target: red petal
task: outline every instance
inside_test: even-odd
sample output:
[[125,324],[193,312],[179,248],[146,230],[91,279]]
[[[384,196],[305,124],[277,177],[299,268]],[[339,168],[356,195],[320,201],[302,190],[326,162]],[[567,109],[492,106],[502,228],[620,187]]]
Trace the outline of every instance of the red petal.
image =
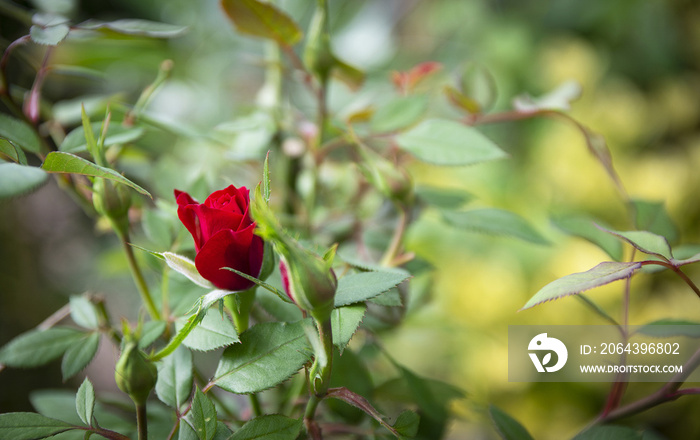
[[199,227],[201,231],[202,239],[204,244],[220,231],[225,230],[231,230],[236,231],[241,229],[241,223],[243,219],[243,215],[241,214],[208,207],[203,205],[196,205],[192,207],[199,221]]

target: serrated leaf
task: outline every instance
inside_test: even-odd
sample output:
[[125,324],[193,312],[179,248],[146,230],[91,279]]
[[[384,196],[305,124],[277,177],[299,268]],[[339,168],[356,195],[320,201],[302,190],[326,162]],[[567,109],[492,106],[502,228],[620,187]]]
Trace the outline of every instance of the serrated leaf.
[[509,415],[492,404],[489,408],[489,413],[497,431],[503,440],[533,440],[532,436],[529,433],[519,422]]
[[33,42],[43,45],[56,46],[68,36],[70,28],[67,24],[59,24],[50,26],[32,25],[30,29],[30,36]]
[[71,296],[69,304],[70,304],[70,310],[71,318],[74,322],[82,327],[89,329],[97,329],[99,326],[99,319],[97,310],[94,304],[84,296]]
[[242,394],[259,392],[272,387],[286,380],[298,371],[310,358],[310,352],[304,329],[303,320],[295,323],[282,323],[278,322],[262,323],[256,325],[240,335],[241,343],[231,346],[225,350],[212,381],[218,386],[230,392]]
[[461,229],[465,229],[488,234],[509,236],[521,239],[536,244],[546,245],[550,243],[523,218],[512,212],[499,209],[480,209],[468,211],[443,211],[443,218],[448,224]]
[[173,408],[178,409],[188,400],[192,391],[193,379],[193,363],[191,351],[183,347],[179,347],[172,355],[165,358],[158,365],[158,375],[155,390],[158,397],[162,402]]
[[[207,311],[203,319],[183,341],[184,345],[192,349],[200,351],[208,351],[213,350],[239,342],[239,338],[233,323],[228,319],[226,315],[222,316],[218,311],[212,308]],[[180,331],[184,325],[184,320],[177,320],[176,325],[177,331]]]
[[418,122],[423,116],[427,110],[428,102],[427,97],[422,95],[408,95],[410,96],[396,98],[378,108],[372,117],[370,126],[372,131],[380,133],[397,131],[408,127]]
[[637,332],[647,335],[657,337],[671,337],[682,336],[694,338],[700,338],[700,322],[696,322],[684,320],[672,319],[662,319],[647,324],[641,327]]
[[343,306],[364,301],[374,297],[396,286],[410,277],[409,273],[394,271],[385,271],[383,272],[364,272],[347,275],[341,278],[338,282],[338,286],[335,297],[335,307]]
[[199,440],[212,440],[216,433],[217,421],[217,413],[214,405],[204,393],[198,388],[196,388],[191,408],[185,419],[188,424],[193,428]]
[[40,366],[49,362],[61,356],[70,346],[74,344],[82,337],[83,333],[74,329],[63,327],[54,327],[43,331],[37,330],[32,330],[22,334],[12,340],[0,350],[0,363],[5,364],[10,367],[23,368]]
[[0,438],[16,440],[32,440],[46,438],[57,434],[63,432],[75,429],[75,427],[65,422],[40,415],[40,414],[25,412],[10,413],[0,414]]
[[88,426],[92,426],[92,422],[95,404],[95,395],[94,388],[90,380],[86,377],[79,388],[76,395],[76,410],[81,420]]
[[94,331],[83,338],[83,339],[70,346],[65,352],[62,361],[61,369],[64,382],[85,368],[92,360],[97,352],[100,340],[100,333]]
[[462,190],[450,188],[444,188],[424,186],[419,186],[415,188],[416,196],[427,204],[443,209],[455,209],[460,208],[473,199],[472,195]]
[[632,201],[635,213],[635,221],[636,229],[644,231],[648,231],[662,236],[672,243],[677,241],[678,237],[678,230],[676,226],[666,210],[663,202],[654,202],[636,199]]
[[[27,160],[26,156],[24,152],[20,146],[7,139],[0,138],[0,154],[7,156],[11,160],[22,165],[27,165]],[[0,155],[0,160],[2,157]]]
[[76,26],[82,29],[93,30],[109,30],[120,34],[149,37],[154,38],[173,38],[183,35],[187,30],[187,26],[182,26],[139,19],[122,19],[108,22],[93,20],[89,20]]
[[572,440],[642,440],[642,434],[639,433],[627,427],[610,425],[605,426],[594,426],[575,436]]
[[199,286],[211,289],[216,288],[212,283],[201,276],[198,271],[193,261],[186,257],[170,252],[157,253],[164,258],[169,267],[185,276]]
[[430,119],[422,122],[408,131],[400,134],[396,137],[396,141],[400,148],[410,153],[418,159],[425,162],[437,165],[454,166],[462,166],[487,161],[505,158],[508,155],[489,139],[474,128],[450,120]]
[[39,153],[41,150],[41,141],[39,137],[30,125],[23,121],[0,112],[0,137],[8,140],[19,146],[25,150],[34,153]]
[[302,423],[301,419],[294,419],[278,414],[271,414],[257,417],[247,422],[230,437],[229,440],[255,440],[259,439],[272,440],[295,440],[301,431]]
[[126,185],[145,195],[152,197],[148,191],[111,169],[102,167],[80,157],[69,153],[59,152],[52,152],[47,155],[41,168],[46,171],[52,173],[67,173],[84,175],[109,179]]
[[570,80],[565,82],[549,93],[538,98],[534,98],[528,95],[522,95],[514,99],[513,107],[520,112],[532,112],[544,110],[550,110],[569,111],[571,107],[570,103],[580,97],[582,89],[580,83]]
[[234,24],[239,32],[250,35],[274,40],[283,45],[292,46],[301,39],[302,33],[296,23],[287,14],[270,3],[256,0],[221,0],[220,4],[229,18]]
[[368,300],[374,304],[389,307],[399,307],[403,305],[403,303],[400,292],[397,288],[393,288],[375,297]]
[[594,219],[583,216],[575,216],[561,216],[552,219],[552,222],[559,228],[568,233],[585,239],[601,248],[616,261],[621,261],[623,257],[623,248],[621,242],[598,228]]
[[359,327],[365,315],[367,307],[364,303],[359,303],[348,306],[335,308],[332,312],[331,317],[332,332],[334,345],[338,348],[341,354]]
[[2,199],[19,196],[35,190],[45,183],[48,176],[46,172],[40,168],[12,163],[0,163],[0,199]]
[[[104,142],[104,148],[117,144],[124,144],[132,142],[142,137],[146,131],[141,127],[126,127],[116,124],[109,124]],[[78,153],[88,151],[84,127],[80,126],[70,132],[64,139],[59,148],[60,151],[70,153]],[[98,122],[90,124],[95,138],[99,137],[102,123]]]
[[666,260],[670,260],[673,258],[671,248],[665,237],[646,231],[620,231],[610,230],[600,227],[604,231],[609,233],[617,237],[630,244],[640,251],[644,253],[658,256]]
[[630,277],[637,269],[641,268],[641,263],[637,262],[604,262],[585,272],[571,274],[563,277],[548,284],[538,292],[525,304],[521,310],[529,308],[544,302],[560,298],[564,296],[572,295],[619,280]]

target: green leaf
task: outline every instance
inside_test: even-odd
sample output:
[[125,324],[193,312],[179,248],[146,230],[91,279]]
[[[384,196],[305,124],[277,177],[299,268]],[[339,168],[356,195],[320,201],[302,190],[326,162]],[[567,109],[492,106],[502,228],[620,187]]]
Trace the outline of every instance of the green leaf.
[[56,46],[67,37],[71,27],[64,23],[59,23],[59,24],[48,26],[32,25],[30,29],[30,36],[33,42],[43,45]]
[[700,338],[700,323],[685,320],[669,319],[662,319],[647,324],[641,327],[637,332],[647,335],[657,337],[673,337],[682,336],[694,338]]
[[331,317],[333,340],[334,345],[339,349],[341,354],[359,327],[364,317],[367,307],[364,303],[360,303],[347,306],[335,308],[332,312]]
[[375,304],[388,307],[399,307],[403,305],[403,303],[400,292],[397,288],[393,288],[375,297],[370,299],[369,301]]
[[109,30],[120,34],[149,37],[154,38],[173,38],[183,35],[187,30],[188,27],[139,19],[122,19],[108,22],[93,20],[89,20],[76,26],[82,29],[93,30]]
[[180,409],[187,401],[192,391],[193,379],[193,363],[191,351],[183,347],[179,347],[172,355],[165,358],[158,365],[158,375],[155,390],[158,397],[162,402],[175,409]]
[[6,364],[7,366],[19,368],[36,367],[47,363],[59,357],[82,337],[83,333],[74,329],[63,327],[55,327],[45,330],[32,330],[22,334],[15,338],[0,350],[0,363]]
[[283,45],[292,46],[301,39],[302,33],[296,23],[284,12],[267,2],[255,0],[221,0],[220,3],[228,17],[235,25],[239,32],[250,35],[274,40]]
[[[27,165],[27,161],[26,156],[24,152],[21,147],[17,145],[8,139],[0,138],[0,154],[4,154],[6,156],[11,160],[15,162],[23,165]],[[0,159],[2,158],[0,155]]]
[[267,203],[269,203],[271,191],[270,188],[271,181],[270,183],[269,168],[269,150],[266,155],[263,167],[262,193],[264,198]]
[[271,414],[257,417],[247,422],[230,437],[229,440],[255,440],[259,439],[272,440],[295,440],[301,431],[302,423],[301,419],[294,419],[278,414]]
[[217,423],[217,413],[214,405],[205,394],[204,395],[198,387],[195,392],[190,411],[185,418],[187,422],[194,430],[200,440],[211,440],[216,433]]
[[611,234],[630,244],[640,251],[647,254],[659,256],[665,260],[670,260],[673,258],[671,248],[665,237],[646,231],[619,231],[609,230],[601,227],[602,230]]
[[572,440],[642,440],[642,435],[639,433],[629,428],[620,426],[608,425],[606,426],[594,426],[575,436]]
[[283,323],[277,322],[261,323],[254,326],[241,335],[241,344],[233,345],[225,350],[212,381],[221,388],[234,393],[244,394],[262,391],[283,382],[297,372],[310,358],[310,352],[307,339],[305,334],[303,320],[295,323]]
[[443,212],[443,218],[448,224],[461,229],[465,229],[488,234],[509,236],[521,239],[532,243],[545,245],[550,243],[525,220],[517,214],[509,211],[498,209],[479,209],[468,211],[459,212],[453,211],[447,211]]
[[637,269],[641,268],[641,263],[637,262],[604,262],[585,272],[571,274],[563,277],[548,284],[539,291],[523,306],[522,310],[535,306],[544,302],[560,298],[564,296],[572,295],[619,280],[630,277]]
[[34,153],[39,153],[41,150],[41,140],[34,130],[30,125],[23,121],[0,112],[0,137],[8,140],[27,151]]
[[419,121],[424,115],[427,109],[428,103],[427,97],[423,95],[410,95],[408,96],[396,98],[381,106],[372,117],[370,126],[372,131],[381,133],[398,131],[413,125]]
[[[124,144],[132,142],[140,138],[144,135],[145,131],[143,127],[126,127],[116,124],[109,124],[104,142],[104,148],[117,144]],[[88,151],[84,127],[80,126],[70,132],[65,138],[59,147],[59,151],[70,153],[78,153]],[[95,138],[99,137],[102,123],[97,122],[91,124],[92,131]]]
[[[183,341],[184,345],[192,349],[202,351],[210,351],[239,342],[239,338],[234,326],[225,314],[223,317],[218,311],[212,308],[207,311],[203,319]],[[177,331],[180,331],[184,325],[184,320],[177,320],[176,325]]]
[[97,310],[94,304],[90,300],[83,296],[70,296],[70,309],[71,317],[76,324],[88,329],[99,329],[99,319]]
[[420,422],[420,418],[416,412],[408,410],[405,410],[398,416],[393,426],[394,429],[400,434],[400,438],[412,438],[416,436]]
[[419,186],[415,188],[415,195],[427,204],[443,209],[455,209],[460,208],[474,198],[472,195],[462,190],[450,188],[442,188],[426,186]]
[[365,81],[366,74],[357,68],[346,63],[334,56],[334,61],[332,73],[333,76],[347,85],[350,89],[355,90],[359,89]]
[[[333,371],[330,383],[330,387],[345,387],[353,392],[363,396],[372,397],[374,390],[372,379],[367,367],[361,357],[350,349],[346,349],[341,355],[339,350],[334,350],[332,367]],[[361,411],[356,408],[350,407],[344,402],[333,399],[329,399],[324,402],[332,411],[341,416],[344,421],[349,424],[356,424],[364,417]]]
[[508,156],[490,140],[474,128],[449,120],[430,119],[423,122],[406,132],[400,134],[396,138],[399,147],[415,156],[419,160],[436,165],[455,166],[462,166],[504,158]]
[[182,274],[199,286],[211,289],[216,288],[212,283],[201,276],[198,271],[193,261],[186,257],[170,252],[164,252],[162,253],[156,253],[163,257],[170,268]]
[[75,429],[75,427],[65,422],[47,417],[39,414],[26,412],[10,413],[0,414],[0,438],[16,440],[32,440],[46,438],[57,434],[63,432]]
[[76,409],[79,417],[87,426],[92,426],[92,422],[95,403],[95,394],[93,386],[89,379],[86,377],[77,391],[76,400]]
[[89,334],[69,347],[65,352],[62,362],[61,369],[64,382],[82,370],[91,362],[95,355],[99,346],[100,338],[100,333],[94,332]]
[[595,223],[601,224],[588,216],[562,216],[551,219],[555,226],[568,233],[585,239],[601,248],[604,251],[615,261],[621,261],[623,257],[623,247],[621,242],[598,228]]
[[18,196],[28,193],[35,190],[47,181],[48,174],[40,168],[12,163],[0,163],[0,199]]
[[126,178],[112,169],[101,167],[87,160],[69,153],[59,152],[51,152],[46,157],[42,165],[42,169],[48,172],[55,173],[68,173],[84,175],[109,179],[129,186],[139,192],[152,198],[149,192]]
[[499,434],[503,440],[533,440],[532,436],[529,433],[518,421],[494,405],[490,405],[489,412],[492,420]]
[[338,286],[335,297],[335,307],[343,306],[364,301],[374,297],[396,286],[410,277],[409,273],[396,271],[386,271],[384,272],[364,272],[347,275],[341,278],[338,282]]
[[636,199],[632,201],[635,213],[635,221],[636,229],[644,231],[648,231],[662,236],[672,243],[678,241],[678,230],[676,226],[666,210],[663,202],[654,202]]
[[140,349],[144,349],[156,341],[164,332],[167,326],[166,321],[150,321],[145,323],[144,323],[138,345]]

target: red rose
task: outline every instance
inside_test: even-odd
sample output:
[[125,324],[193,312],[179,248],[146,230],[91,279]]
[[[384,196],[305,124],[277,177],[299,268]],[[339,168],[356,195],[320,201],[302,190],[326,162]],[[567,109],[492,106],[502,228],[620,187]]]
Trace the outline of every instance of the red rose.
[[237,188],[232,185],[227,188],[212,193],[201,205],[188,194],[178,190],[174,191],[178,206],[178,216],[193,237],[196,251],[195,264],[200,274],[220,289],[238,291],[249,289],[254,283],[230,271],[220,268],[229,267],[255,277],[259,275],[262,265],[264,249],[263,240],[254,234],[255,224],[249,216],[249,190],[245,187]]

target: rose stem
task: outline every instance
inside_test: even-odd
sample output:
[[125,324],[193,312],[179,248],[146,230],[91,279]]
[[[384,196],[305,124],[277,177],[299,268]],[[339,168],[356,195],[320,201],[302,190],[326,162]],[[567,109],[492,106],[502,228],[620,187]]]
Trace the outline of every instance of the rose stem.
[[153,320],[163,320],[155,305],[149,291],[147,284],[137,263],[131,246],[129,243],[129,237],[128,232],[123,234],[119,234],[123,248],[126,254],[130,270],[133,278],[136,284],[142,299],[147,309],[149,314]]

